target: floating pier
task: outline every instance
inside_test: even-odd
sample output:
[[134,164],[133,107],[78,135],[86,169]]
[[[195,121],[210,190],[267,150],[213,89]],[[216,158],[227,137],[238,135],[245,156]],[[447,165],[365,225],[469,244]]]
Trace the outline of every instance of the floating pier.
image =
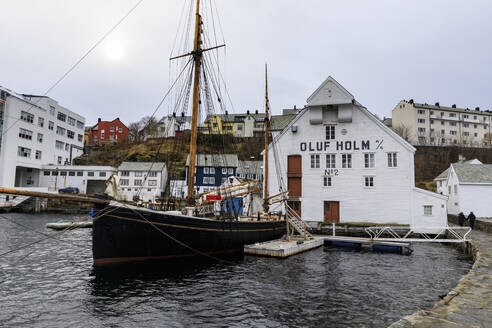
[[410,243],[396,242],[384,241],[380,241],[374,240],[370,238],[354,237],[342,236],[331,236],[329,237],[324,237],[324,245],[327,246],[348,247],[357,249],[361,249],[363,246],[372,248],[372,250],[377,251],[383,252],[396,253],[404,255],[410,255],[413,251],[411,247]]
[[46,224],[46,228],[54,229],[55,230],[59,230],[81,228],[92,228],[93,222],[91,221],[80,221],[76,222],[64,222],[48,223]]
[[285,240],[279,239],[266,242],[253,244],[244,246],[244,254],[284,258],[322,246],[324,242],[324,237],[318,236],[314,236],[313,239],[307,240],[293,239],[289,240]]

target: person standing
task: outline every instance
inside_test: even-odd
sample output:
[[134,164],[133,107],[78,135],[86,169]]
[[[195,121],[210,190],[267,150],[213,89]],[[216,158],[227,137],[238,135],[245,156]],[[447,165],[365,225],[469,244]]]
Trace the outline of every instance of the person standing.
[[464,212],[460,212],[458,215],[458,222],[461,227],[463,227],[465,220],[466,219],[463,213]]
[[476,218],[473,212],[471,211],[468,217],[469,223],[470,228],[473,229],[474,227],[474,223]]

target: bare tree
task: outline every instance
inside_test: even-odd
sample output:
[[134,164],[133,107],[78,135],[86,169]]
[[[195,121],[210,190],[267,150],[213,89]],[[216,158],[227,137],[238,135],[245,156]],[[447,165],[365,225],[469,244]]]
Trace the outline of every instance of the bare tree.
[[408,142],[410,135],[410,130],[407,125],[402,124],[393,128],[394,132],[395,132]]
[[141,128],[141,123],[139,122],[133,122],[128,125],[129,131],[129,136],[131,141],[136,142],[140,142],[141,136],[139,132],[140,132]]

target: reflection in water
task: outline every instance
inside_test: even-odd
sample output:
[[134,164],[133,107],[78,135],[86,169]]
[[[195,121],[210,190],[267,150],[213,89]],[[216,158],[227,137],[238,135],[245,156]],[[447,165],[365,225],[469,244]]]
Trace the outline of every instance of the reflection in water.
[[[206,259],[194,260],[190,263],[179,261],[148,265],[129,265],[99,269],[92,268],[90,230],[76,230],[61,236],[60,240],[40,244],[33,253],[22,260],[33,249],[24,251],[0,260],[0,305],[0,322],[7,326],[63,327],[68,326],[162,326],[179,327],[203,325],[208,326],[254,326],[277,327],[281,326],[382,327],[419,309],[431,307],[438,299],[437,295],[443,294],[456,285],[459,278],[471,268],[471,262],[452,247],[439,245],[415,245],[412,256],[348,251],[331,248],[321,248],[283,260],[250,256],[227,258],[227,262],[218,262]],[[23,231],[16,226],[3,221],[0,227],[0,251],[4,251],[37,239],[41,236],[32,231]],[[31,216],[23,214],[8,214],[19,222],[46,233],[44,223],[58,220],[61,216],[45,215]]]

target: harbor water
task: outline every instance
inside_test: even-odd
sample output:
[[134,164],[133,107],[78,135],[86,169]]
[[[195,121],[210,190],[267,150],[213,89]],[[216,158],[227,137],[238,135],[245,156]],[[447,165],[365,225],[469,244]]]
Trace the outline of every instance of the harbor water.
[[[157,265],[134,265],[102,270],[92,268],[91,229],[78,229],[0,258],[0,327],[188,327],[192,326],[227,327],[384,327],[404,316],[422,309],[428,309],[457,284],[458,280],[471,268],[472,262],[454,247],[435,244],[414,244],[414,252],[410,256],[341,250],[336,248],[320,248],[285,259],[244,256],[227,259],[227,263],[210,260],[195,260],[190,263],[168,263]],[[36,215],[11,213],[0,215],[0,253],[19,247],[54,233],[45,228],[45,223],[74,219],[70,216],[44,214]]]

